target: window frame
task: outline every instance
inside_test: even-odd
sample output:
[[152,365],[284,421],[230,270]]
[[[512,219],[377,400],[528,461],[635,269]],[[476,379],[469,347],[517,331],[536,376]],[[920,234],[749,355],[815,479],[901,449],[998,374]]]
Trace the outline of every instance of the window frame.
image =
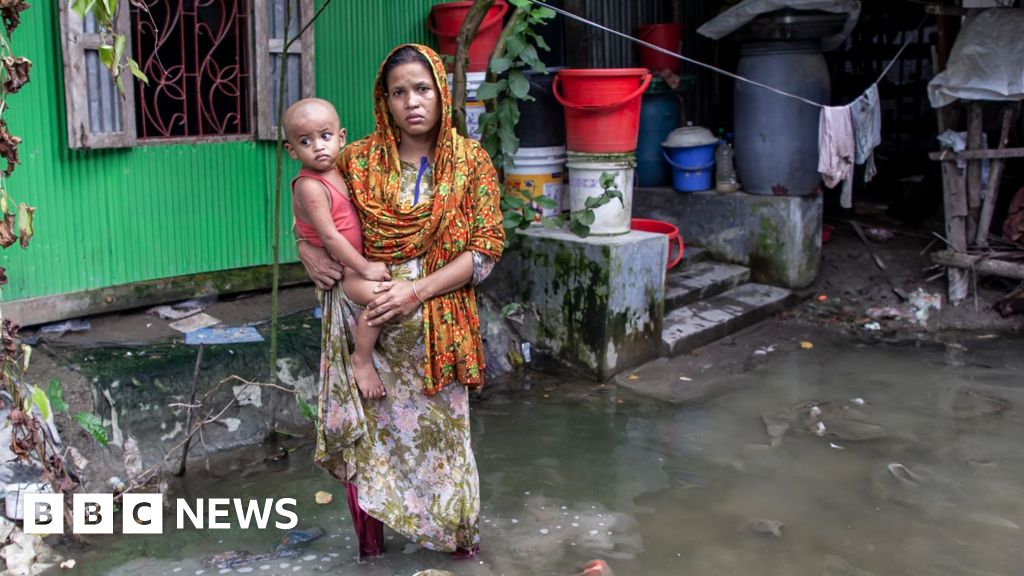
[[[99,34],[84,32],[84,19],[70,8],[70,0],[60,0],[59,9],[62,43],[68,147],[72,149],[119,148],[136,146],[135,107],[135,79],[127,69],[122,70],[121,77],[124,93],[121,101],[121,132],[96,132],[92,129],[89,111],[89,100],[88,73],[86,69],[86,51],[98,51],[101,41]],[[124,30],[131,25],[127,0],[119,0],[115,17],[115,24],[118,30]],[[125,54],[132,54],[131,34],[126,34]],[[101,66],[101,75],[106,74],[105,78],[111,78],[109,71]]]
[[[268,4],[275,0],[252,0],[253,12],[255,71],[255,101],[252,108],[256,111],[256,127],[254,134],[256,140],[277,140],[277,123],[273,121],[277,111],[272,109],[274,80],[270,78],[270,66],[271,58],[279,57],[284,43],[283,39],[270,38],[270,27],[268,15]],[[305,98],[315,97],[315,50],[314,31],[315,25],[311,25],[302,34],[299,39],[289,47],[288,53],[300,55],[300,97]],[[315,14],[314,0],[297,0],[299,11],[298,21],[300,28]]]
[[[99,34],[84,33],[83,19],[70,8],[71,0],[61,0],[58,5],[64,79],[65,104],[68,144],[69,149],[98,149],[187,144],[269,140],[275,140],[277,127],[274,118],[276,111],[271,109],[274,80],[269,78],[271,58],[280,53],[284,40],[270,38],[268,7],[273,0],[249,0],[249,54],[250,132],[245,134],[212,135],[141,139],[137,137],[135,79],[126,68],[121,73],[125,96],[121,100],[121,130],[117,132],[97,132],[92,129],[89,113],[89,78],[86,66],[86,51],[97,51],[101,43]],[[315,59],[314,26],[309,26],[299,39],[289,49],[289,53],[300,56],[300,97],[315,96]],[[115,21],[116,29],[126,36],[125,54],[133,54],[132,41],[134,34],[131,19],[129,0],[118,0]],[[300,29],[315,13],[314,0],[291,0],[298,3]],[[109,78],[109,71],[102,66],[99,73]]]

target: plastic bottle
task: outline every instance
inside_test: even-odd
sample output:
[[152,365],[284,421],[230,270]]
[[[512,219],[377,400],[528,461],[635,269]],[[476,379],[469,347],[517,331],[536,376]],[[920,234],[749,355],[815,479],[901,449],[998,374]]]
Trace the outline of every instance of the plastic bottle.
[[734,164],[734,151],[731,145],[724,137],[724,130],[719,129],[720,143],[715,153],[716,171],[716,191],[720,193],[729,193],[738,191],[739,188],[737,176]]

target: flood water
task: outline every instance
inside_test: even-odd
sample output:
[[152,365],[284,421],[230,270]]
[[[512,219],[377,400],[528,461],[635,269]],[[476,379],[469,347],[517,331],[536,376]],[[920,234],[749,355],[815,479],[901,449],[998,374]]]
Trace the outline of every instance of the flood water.
[[[327,534],[294,556],[225,571],[203,566],[205,557],[230,550],[270,551],[282,535],[277,530],[176,531],[170,517],[163,536],[94,536],[97,545],[87,550],[61,550],[77,560],[77,574],[333,574],[408,575],[429,567],[469,575],[570,575],[586,560],[602,558],[620,575],[696,574],[865,576],[898,574],[1001,575],[1024,573],[1024,450],[1024,356],[1019,338],[965,339],[958,344],[849,344],[775,355],[752,372],[736,377],[725,392],[695,406],[670,406],[609,387],[580,384],[493,393],[473,407],[473,431],[482,489],[482,555],[476,560],[453,561],[443,554],[420,550],[387,531],[388,555],[359,566],[355,560],[355,546],[342,489],[311,464],[307,448],[284,465],[250,467],[219,480],[200,480],[189,486],[189,497],[297,498],[300,528],[321,526]],[[318,489],[334,493],[334,503],[320,507],[312,501]]]

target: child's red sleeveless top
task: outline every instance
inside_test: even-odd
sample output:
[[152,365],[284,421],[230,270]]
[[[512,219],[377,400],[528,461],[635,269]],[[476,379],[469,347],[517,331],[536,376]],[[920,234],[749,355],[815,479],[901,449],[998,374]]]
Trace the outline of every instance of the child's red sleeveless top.
[[[331,213],[335,227],[359,253],[363,255],[363,242],[360,221],[353,202],[332,184],[320,175],[308,170],[302,169],[291,184],[293,192],[292,201],[293,213],[295,213],[296,202],[294,194],[295,183],[301,178],[306,177],[316,180],[325,186],[329,192],[332,204]],[[315,246],[323,247],[324,245],[313,226],[295,218],[296,229],[300,236]]]

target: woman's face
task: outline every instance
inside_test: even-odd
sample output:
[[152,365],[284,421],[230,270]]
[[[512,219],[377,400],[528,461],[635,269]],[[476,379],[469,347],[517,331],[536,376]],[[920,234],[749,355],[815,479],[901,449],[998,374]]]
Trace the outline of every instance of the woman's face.
[[441,98],[430,70],[417,61],[398,65],[389,72],[386,79],[388,104],[391,113],[403,136],[419,137],[435,133],[439,126],[441,118]]

